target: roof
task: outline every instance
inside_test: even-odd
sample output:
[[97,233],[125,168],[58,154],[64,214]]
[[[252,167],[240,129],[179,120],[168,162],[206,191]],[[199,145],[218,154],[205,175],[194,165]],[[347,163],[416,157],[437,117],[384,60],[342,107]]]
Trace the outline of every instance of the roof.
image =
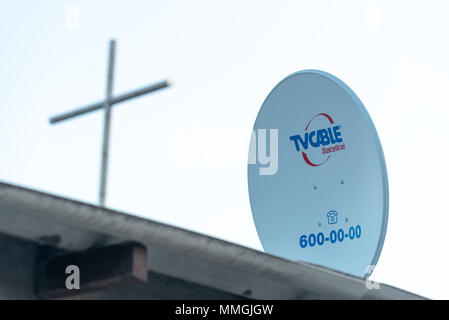
[[[73,251],[80,251],[91,247],[135,240],[148,248],[148,273],[178,281],[178,286],[189,285],[197,285],[209,292],[217,291],[243,298],[262,299],[422,299],[421,296],[384,284],[377,290],[367,289],[364,279],[319,266],[301,262],[295,262],[205,235],[129,214],[5,183],[0,183],[0,233],[36,243]],[[149,280],[144,291],[139,291],[144,295],[154,284]]]

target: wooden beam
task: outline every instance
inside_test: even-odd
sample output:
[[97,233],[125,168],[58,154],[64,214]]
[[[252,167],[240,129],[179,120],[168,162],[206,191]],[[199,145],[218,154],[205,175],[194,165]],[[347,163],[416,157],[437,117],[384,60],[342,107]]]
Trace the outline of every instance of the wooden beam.
[[[147,252],[145,247],[136,243],[125,243],[73,253],[65,254],[37,261],[36,280],[36,289],[37,295],[43,298],[58,298],[76,295],[83,293],[114,288],[130,284],[147,282]],[[66,283],[67,278],[72,275],[72,271],[66,273],[68,266],[76,266],[79,271],[79,289],[68,289]]]

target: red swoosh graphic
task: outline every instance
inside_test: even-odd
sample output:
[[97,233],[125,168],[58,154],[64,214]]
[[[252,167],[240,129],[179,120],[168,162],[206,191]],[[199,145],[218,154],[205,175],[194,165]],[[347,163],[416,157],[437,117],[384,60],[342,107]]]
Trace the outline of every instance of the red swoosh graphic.
[[[310,121],[308,123],[305,129],[305,131],[307,131],[310,124],[317,116],[323,116],[327,118],[330,123],[331,124],[335,123],[334,122],[331,116],[325,113],[319,113],[312,117]],[[330,155],[322,162],[318,164],[315,164],[310,161],[307,156],[303,151],[302,154],[304,160],[308,165],[316,167],[317,166],[319,166],[323,164],[329,159],[331,155]]]
[[307,156],[308,155],[303,152],[302,151],[303,160],[304,158],[305,162],[311,166],[315,166],[313,167],[319,166],[323,164],[329,159],[331,155],[330,155],[322,162],[318,164],[315,164],[310,161]]
[[307,125],[305,129],[306,132],[308,128],[308,127],[315,117],[316,118],[318,116],[324,116],[329,120],[330,124],[333,124],[334,122],[332,118],[328,114],[324,113],[321,113],[317,114],[311,118],[311,119]]

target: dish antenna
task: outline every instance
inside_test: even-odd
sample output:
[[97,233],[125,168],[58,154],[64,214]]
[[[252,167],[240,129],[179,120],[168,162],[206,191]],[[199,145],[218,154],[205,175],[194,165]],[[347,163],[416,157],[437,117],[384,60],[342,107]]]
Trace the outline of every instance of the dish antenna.
[[[249,195],[253,217],[260,241],[265,251],[285,258],[317,264],[361,277],[368,277],[379,258],[385,237],[388,217],[388,184],[386,167],[382,147],[372,120],[362,103],[352,90],[339,79],[323,71],[305,70],[293,74],[285,78],[272,90],[264,102],[256,119],[251,144],[250,159],[254,159],[256,149],[260,166],[249,163],[248,168]],[[266,161],[260,161],[260,157],[267,158],[268,150],[272,159],[277,156],[277,170],[261,170]]]

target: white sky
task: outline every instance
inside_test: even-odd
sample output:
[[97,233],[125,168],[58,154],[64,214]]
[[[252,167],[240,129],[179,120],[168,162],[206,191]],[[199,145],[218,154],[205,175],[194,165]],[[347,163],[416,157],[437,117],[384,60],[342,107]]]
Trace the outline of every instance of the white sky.
[[[172,88],[116,106],[113,111],[108,202],[109,207],[212,235],[257,249],[261,248],[252,220],[247,191],[246,166],[250,134],[257,112],[266,96],[275,84],[294,71],[312,68],[330,72],[351,86],[364,103],[375,123],[384,148],[390,183],[390,219],[383,252],[372,278],[432,298],[447,298],[449,255],[447,248],[449,156],[447,122],[449,102],[448,1],[125,1],[12,1],[0,3],[0,180],[25,186],[93,203],[97,201],[103,113],[95,113],[54,126],[48,124],[49,116],[102,99],[104,95],[108,39],[117,39],[116,94],[167,78],[175,82]],[[239,138],[234,147],[226,142],[233,137]],[[79,9],[79,21],[69,15]]]

